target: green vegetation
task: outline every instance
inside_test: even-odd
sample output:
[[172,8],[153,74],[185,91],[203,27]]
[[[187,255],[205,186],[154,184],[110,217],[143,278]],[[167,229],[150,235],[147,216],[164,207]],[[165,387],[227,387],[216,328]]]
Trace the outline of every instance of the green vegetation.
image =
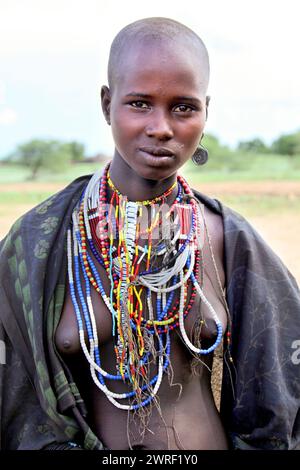
[[[208,164],[198,167],[189,161],[181,171],[191,184],[199,184],[207,182],[240,181],[286,180],[300,180],[300,154],[291,159],[280,155],[270,154],[266,155],[245,153],[239,155],[236,151],[225,155],[213,155],[210,153]],[[62,182],[68,183],[80,176],[90,174],[101,168],[104,164],[94,163],[77,163],[75,164],[70,164],[66,170],[62,173],[55,173],[49,169],[45,169],[39,173],[35,179],[38,182]],[[30,176],[30,169],[26,167],[11,163],[0,163],[0,184],[25,182]]]
[[[204,136],[202,143],[209,151],[209,159],[206,165],[198,167],[190,161],[186,164],[182,171],[193,186],[204,182],[278,180],[300,180],[300,131],[293,134],[282,135],[268,147],[259,137],[248,141],[240,142],[235,150],[223,145],[215,136],[209,134]],[[63,142],[55,140],[32,140],[24,144],[19,145],[15,152],[4,160],[0,161],[0,184],[33,180],[40,182],[68,182],[82,175],[92,173],[103,165],[92,158],[86,159],[84,153],[84,146],[77,142]]]
[[273,142],[272,146],[272,150],[276,153],[281,154],[285,154],[291,156],[299,155],[300,153],[300,131],[292,134],[283,135]]
[[184,175],[188,178],[191,183],[196,184],[202,182],[209,182],[214,181],[218,182],[225,181],[251,181],[274,180],[300,180],[300,154],[291,159],[283,155],[269,154],[258,154],[246,152],[242,153],[228,151],[227,155],[214,155],[210,152],[209,160],[205,166],[201,167],[195,166],[192,162],[188,162],[184,169]]
[[[300,132],[289,136],[283,136],[268,147],[261,139],[257,138],[250,141],[240,142],[236,150],[233,150],[221,144],[215,136],[209,135],[204,136],[202,143],[209,151],[209,159],[206,165],[199,167],[195,166],[191,161],[187,163],[184,169],[184,173],[192,184],[198,184],[201,182],[222,181],[281,180],[300,180]],[[279,144],[281,138],[290,145]],[[299,137],[299,148],[295,144],[293,148],[292,143],[298,142]],[[286,151],[285,155],[279,152],[284,149]],[[288,151],[292,152],[292,148],[294,152],[292,156]]]
[[38,175],[42,170],[50,171],[54,173],[64,173],[68,168],[72,162],[81,162],[84,158],[84,146],[77,142],[63,142],[56,140],[48,140],[34,139],[17,147],[16,151],[6,158],[6,162],[13,162],[25,167],[28,171],[27,178],[29,180],[36,180]]
[[290,134],[286,134],[279,136],[269,147],[264,143],[262,139],[258,138],[253,139],[248,141],[243,141],[239,143],[237,149],[240,151],[244,151],[254,153],[273,153],[281,155],[295,156],[300,154],[300,131]]
[[[37,176],[34,181],[39,182],[63,182],[67,183],[81,176],[93,173],[103,165],[96,163],[71,163],[63,173],[54,172],[49,169],[43,169]],[[0,184],[9,183],[16,183],[23,182],[30,179],[30,168],[14,163],[0,163]]]
[[[209,159],[206,165],[197,167],[191,161],[187,163],[181,171],[191,184],[199,184],[204,182],[241,181],[284,180],[300,180],[300,155],[296,155],[291,158],[287,156],[272,154],[260,154],[245,152],[232,151],[228,150],[221,153],[209,151]],[[35,176],[35,181],[40,182],[69,182],[80,176],[92,173],[104,165],[100,163],[70,163],[63,172],[55,172],[48,168],[44,168]],[[14,163],[0,163],[0,184],[26,181],[30,179],[31,169],[27,167]]]
[[270,153],[270,150],[266,144],[259,138],[255,138],[251,140],[239,142],[237,149],[242,152],[261,153]]

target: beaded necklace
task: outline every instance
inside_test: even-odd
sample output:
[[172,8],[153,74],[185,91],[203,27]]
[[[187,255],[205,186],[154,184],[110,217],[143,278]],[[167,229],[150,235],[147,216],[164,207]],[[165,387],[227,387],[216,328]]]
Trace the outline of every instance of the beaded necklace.
[[[155,399],[165,373],[169,372],[171,347],[170,333],[174,328],[179,328],[184,344],[197,355],[208,355],[220,344],[222,337],[222,325],[214,309],[205,296],[199,282],[199,270],[201,262],[200,229],[200,212],[191,190],[183,178],[178,176],[176,182],[163,194],[151,200],[131,202],[116,189],[110,177],[108,165],[101,176],[97,171],[91,179],[72,215],[72,224],[68,231],[68,272],[71,297],[77,320],[81,347],[89,364],[92,379],[110,402],[120,409],[140,411]],[[184,319],[189,314],[197,293],[207,306],[216,324],[217,335],[214,344],[207,349],[201,349],[192,344],[185,330]],[[101,353],[91,295],[92,287],[100,294],[111,315],[116,367],[116,373],[109,373],[101,367]],[[166,214],[155,213],[156,206],[160,207],[177,185],[177,196]],[[115,380],[128,384],[128,392],[116,393],[109,389],[108,383]],[[141,218],[144,210],[150,210],[151,216],[150,227],[142,231]],[[106,294],[99,273],[103,268],[110,282],[110,294]],[[161,236],[155,244],[154,229],[160,228],[164,234],[166,222],[169,229],[168,237]],[[82,284],[80,271],[84,278],[85,294]],[[108,186],[112,194],[108,202]],[[141,243],[143,234],[146,238],[145,243]],[[87,343],[84,334],[86,328],[88,339]]]

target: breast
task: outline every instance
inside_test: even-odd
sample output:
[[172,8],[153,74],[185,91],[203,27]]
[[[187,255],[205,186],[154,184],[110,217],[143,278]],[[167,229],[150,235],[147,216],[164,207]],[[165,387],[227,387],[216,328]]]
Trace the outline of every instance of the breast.
[[[70,294],[69,287],[67,287],[65,297],[64,303],[59,323],[55,333],[55,343],[58,350],[62,355],[72,355],[77,354],[82,351],[79,337],[78,324],[72,301]],[[97,329],[99,344],[104,344],[112,340],[112,321],[110,313],[99,294],[95,290],[91,290],[91,294]],[[85,340],[88,341],[87,333],[85,330]]]
[[[74,355],[82,352],[79,336],[77,320],[74,309],[68,285],[67,285],[64,303],[60,320],[55,333],[55,340],[56,346],[61,355]],[[205,340],[203,347],[207,347],[208,344],[212,344],[215,338],[216,330],[215,323],[207,307],[201,302],[199,297],[197,296],[193,305],[185,321],[185,329],[190,340],[192,340],[195,325],[201,316],[205,320],[201,330],[201,339]],[[101,297],[93,288],[91,291],[92,301],[96,323],[99,345],[104,345],[112,342],[112,323],[111,314]],[[207,290],[206,295],[215,309],[223,325],[223,331],[225,331],[227,323],[226,313],[221,301],[207,281]],[[87,332],[85,332],[85,340],[88,341]],[[176,340],[181,341],[176,334]]]

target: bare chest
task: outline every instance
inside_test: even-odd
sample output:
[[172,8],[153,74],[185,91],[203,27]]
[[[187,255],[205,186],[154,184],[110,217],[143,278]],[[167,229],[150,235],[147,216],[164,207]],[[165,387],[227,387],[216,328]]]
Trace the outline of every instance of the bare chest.
[[[61,355],[66,357],[81,354],[82,350],[79,334],[79,326],[74,307],[71,297],[69,287],[67,282],[65,298],[60,320],[55,335],[55,340],[56,346]],[[215,323],[208,308],[201,300],[197,293],[191,302],[192,306],[188,308],[189,300],[186,301],[186,309],[188,312],[185,318],[184,324],[187,335],[192,342],[195,329],[201,323],[201,338],[206,343],[211,343],[215,337],[216,333],[216,328]],[[113,322],[111,313],[105,304],[104,300],[98,292],[92,288],[91,291],[91,298],[96,326],[99,345],[103,346],[114,342],[113,335]],[[219,290],[211,279],[211,275],[204,274],[203,290],[207,298],[214,309],[223,326],[223,331],[225,331],[227,323],[226,313]],[[103,270],[99,272],[104,287],[108,296],[110,286],[109,281]],[[178,304],[178,298],[179,294],[174,296],[173,306]],[[88,342],[88,335],[86,327],[85,330],[85,341]],[[178,335],[173,334],[174,341],[178,340]],[[153,302],[154,306],[154,316],[156,315],[155,308],[155,302]],[[188,292],[187,298],[190,296],[191,288]],[[85,294],[85,290],[83,286],[83,294]],[[179,341],[185,349],[187,348]],[[145,315],[147,315],[146,308]]]
[[[206,215],[208,228],[211,233],[211,239],[206,238],[202,250],[203,263],[197,279],[202,287],[203,293],[215,312],[222,325],[223,333],[227,328],[227,316],[221,291],[224,287],[225,278],[223,260],[223,228],[221,218],[208,211]],[[186,314],[184,324],[184,328],[188,338],[192,342],[195,329],[201,323],[200,334],[198,329],[198,335],[203,340],[212,344],[216,334],[216,325],[208,305],[200,299],[199,294],[194,292],[191,297],[192,289],[191,283],[186,294],[185,305]],[[80,344],[78,319],[76,316],[67,281],[65,299],[59,324],[56,331],[55,338],[56,345],[60,353],[66,357],[80,354],[82,349]],[[114,333],[112,316],[102,297],[95,289],[91,286],[91,299],[99,344],[100,346],[114,344]],[[111,285],[105,269],[98,265],[98,273],[106,295],[110,299]],[[144,293],[142,294],[140,303],[143,307],[142,315],[146,320],[149,313]],[[176,314],[176,304],[178,308],[179,293],[177,289],[169,308]],[[183,342],[178,335],[173,335],[173,342],[177,340],[182,349],[187,349]],[[157,317],[155,295],[154,293],[152,299],[154,319]],[[81,274],[82,295],[86,298],[86,291],[84,279]],[[87,332],[85,327],[85,341],[87,342]]]

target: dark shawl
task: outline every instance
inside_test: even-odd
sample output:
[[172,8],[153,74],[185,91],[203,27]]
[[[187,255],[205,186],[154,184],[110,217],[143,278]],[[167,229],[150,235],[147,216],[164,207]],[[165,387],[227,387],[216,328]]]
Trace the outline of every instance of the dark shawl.
[[[87,424],[85,407],[70,372],[55,349],[53,338],[63,304],[66,278],[66,232],[73,208],[89,178],[83,176],[29,212],[15,223],[8,235],[0,244],[0,449],[40,449],[54,442],[78,441],[86,449],[103,449],[102,445]],[[221,405],[222,420],[235,448],[279,449],[293,449],[300,441],[300,361],[294,349],[300,339],[300,295],[295,281],[278,258],[248,223],[240,216],[220,203],[196,192],[196,196],[210,209],[222,216],[224,224],[225,267],[228,304],[232,319],[232,353],[235,369],[229,369],[224,363]],[[232,389],[230,376],[232,376],[234,393]]]

